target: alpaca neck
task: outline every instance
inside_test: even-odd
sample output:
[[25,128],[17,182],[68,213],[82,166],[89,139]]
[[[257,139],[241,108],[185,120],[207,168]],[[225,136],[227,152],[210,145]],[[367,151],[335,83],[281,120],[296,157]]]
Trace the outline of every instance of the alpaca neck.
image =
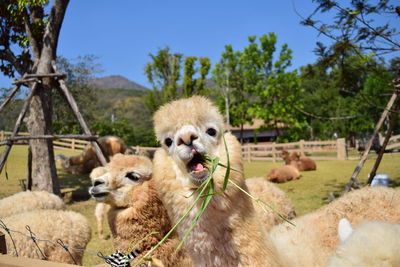
[[[127,250],[132,244],[141,243],[136,247],[140,251],[146,251],[156,244],[157,244],[170,228],[170,222],[166,211],[158,195],[151,182],[145,182],[140,189],[140,194],[144,197],[139,201],[137,200],[137,196],[131,195],[131,203],[125,208],[112,207],[109,213],[109,222],[113,237],[114,237],[114,245],[122,250]],[[150,234],[153,232],[157,232],[157,234]]]

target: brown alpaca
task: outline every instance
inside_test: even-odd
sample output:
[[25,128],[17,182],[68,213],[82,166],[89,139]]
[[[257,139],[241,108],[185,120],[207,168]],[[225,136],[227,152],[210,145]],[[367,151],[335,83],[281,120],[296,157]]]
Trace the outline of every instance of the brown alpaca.
[[[61,164],[64,169],[71,173],[76,174],[87,174],[91,172],[95,167],[102,166],[97,158],[95,151],[92,145],[88,145],[82,153],[76,156],[73,156],[68,158],[62,155],[58,155],[57,159],[61,160]],[[125,153],[127,148],[123,140],[118,137],[114,136],[104,136],[97,140],[105,156],[107,161],[109,161],[109,157],[114,155],[118,153]]]
[[300,157],[300,155],[296,152],[292,152],[292,153],[290,156],[290,160],[293,161],[297,162],[297,167],[299,171],[307,171],[316,170],[316,165],[315,161],[310,158],[306,157]]
[[[210,171],[205,162],[205,155],[214,158],[219,157],[221,163],[227,164],[227,156],[224,145],[225,140],[229,154],[231,167],[240,172],[231,171],[229,179],[245,190],[248,190],[242,173],[243,169],[241,158],[241,146],[235,137],[229,133],[224,134],[223,119],[215,106],[206,98],[195,96],[190,98],[178,100],[162,106],[154,115],[155,132],[163,147],[156,152],[154,158],[154,172],[153,177],[163,202],[173,223],[177,222],[187,211],[199,193],[195,190],[209,177]],[[226,190],[223,194],[217,194],[213,196],[209,204],[183,244],[196,266],[286,266],[277,251],[263,230],[253,206],[252,200],[232,184],[228,183]],[[177,227],[178,234],[182,239],[198,213],[201,204],[197,203],[188,215]],[[221,192],[226,169],[218,166],[212,177],[214,182],[214,191]]]
[[299,171],[296,166],[296,162],[292,161],[291,160],[290,165],[278,166],[273,167],[268,174],[266,178],[269,181],[279,183],[284,183],[288,181],[293,180],[300,179],[300,175]]
[[[131,248],[136,244],[135,250],[140,250],[138,260],[142,257],[164,237],[166,233],[170,230],[171,226],[167,213],[154,186],[154,182],[151,178],[152,170],[152,163],[148,158],[141,156],[116,154],[107,165],[106,167],[99,167],[93,170],[91,174],[93,185],[89,190],[90,194],[98,201],[109,205],[108,218],[113,240],[114,248],[124,252]],[[179,243],[179,239],[172,237],[168,239],[159,247],[154,252],[151,256],[159,260],[166,266],[191,266],[190,258],[182,250],[175,254],[174,252]],[[153,232],[158,232],[155,234],[149,235]]]

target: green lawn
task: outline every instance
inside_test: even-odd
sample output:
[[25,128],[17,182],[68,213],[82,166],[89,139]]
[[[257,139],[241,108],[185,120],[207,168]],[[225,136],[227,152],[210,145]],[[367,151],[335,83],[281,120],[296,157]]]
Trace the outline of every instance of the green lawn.
[[[277,185],[287,193],[292,200],[295,206],[298,216],[314,210],[327,203],[329,191],[338,196],[342,191],[359,160],[349,160],[347,161],[317,161],[317,171],[303,172],[301,179]],[[58,167],[58,173],[63,193],[70,192],[79,200],[67,205],[68,209],[79,212],[86,216],[89,220],[92,226],[92,238],[87,248],[88,251],[96,252],[101,251],[104,255],[113,251],[110,239],[106,240],[100,240],[97,238],[95,218],[93,213],[96,202],[88,197],[87,190],[90,185],[89,177],[85,176],[69,175]],[[27,146],[14,146],[10,154],[6,167],[0,175],[0,199],[20,191],[19,183],[19,179],[25,179],[27,171]],[[400,154],[385,154],[378,172],[389,174],[392,180],[391,186],[398,186],[400,183]],[[266,176],[269,170],[274,166],[283,164],[280,162],[274,163],[272,162],[244,162],[246,178]],[[371,158],[366,163],[358,178],[364,183],[367,179],[367,175],[372,167],[375,158],[375,154],[371,154]],[[102,263],[101,259],[95,256],[89,254],[85,254],[83,264],[87,266]],[[62,153],[66,155],[72,155],[76,153],[55,150],[55,155]],[[105,224],[105,234],[109,236],[109,231]],[[4,148],[0,146],[0,153]]]

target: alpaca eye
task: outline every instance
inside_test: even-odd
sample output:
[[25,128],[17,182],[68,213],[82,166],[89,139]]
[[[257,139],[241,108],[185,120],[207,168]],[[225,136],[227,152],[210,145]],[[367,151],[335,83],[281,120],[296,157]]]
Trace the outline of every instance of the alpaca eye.
[[124,176],[131,180],[137,182],[139,179],[139,177],[132,172],[128,173]]
[[207,129],[206,133],[211,136],[215,136],[217,132],[214,128],[210,128],[208,129]]
[[173,141],[172,140],[171,138],[166,138],[164,141],[165,145],[168,147],[170,147],[171,146]]

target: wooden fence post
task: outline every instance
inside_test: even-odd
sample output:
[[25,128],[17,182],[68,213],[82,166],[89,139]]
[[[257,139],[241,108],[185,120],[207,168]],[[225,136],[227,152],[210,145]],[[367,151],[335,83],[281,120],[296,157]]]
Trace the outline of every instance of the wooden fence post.
[[75,151],[75,139],[72,139],[71,144],[72,150]]
[[341,138],[337,139],[337,159],[340,160],[347,160],[347,154],[346,143],[345,138]]
[[251,162],[251,148],[249,145],[247,148],[247,152],[248,162]]
[[272,148],[273,162],[276,163],[276,148],[275,144],[277,143],[273,142],[272,144]]
[[300,154],[301,156],[305,156],[304,148],[304,144],[305,142],[302,138],[299,143],[300,143]]
[[5,235],[4,233],[0,231],[0,254],[7,254],[7,248],[6,244]]
[[0,141],[4,141],[4,132],[3,129],[0,133]]

